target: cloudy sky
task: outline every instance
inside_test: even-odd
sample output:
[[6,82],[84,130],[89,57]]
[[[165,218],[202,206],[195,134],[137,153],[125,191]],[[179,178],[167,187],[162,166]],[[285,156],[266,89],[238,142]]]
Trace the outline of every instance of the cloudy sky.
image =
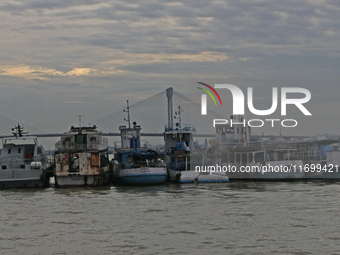
[[[299,128],[294,130],[293,134],[339,132],[340,120],[339,116],[340,46],[340,2],[335,0],[289,0],[279,1],[259,0],[217,1],[189,0],[184,2],[153,0],[125,1],[77,0],[68,1],[50,0],[1,0],[0,5],[0,115],[8,117],[50,132],[64,132],[77,123],[76,115],[85,115],[84,121],[89,122],[123,108],[127,99],[135,103],[170,87],[199,101],[201,90],[193,93],[197,80],[211,84],[222,83],[235,84],[245,92],[247,87],[254,87],[255,107],[270,108],[271,87],[303,87],[310,90],[312,98],[306,106],[313,116],[304,118],[301,112],[292,110],[290,118],[300,119]],[[231,115],[231,109],[225,108],[226,116]]]

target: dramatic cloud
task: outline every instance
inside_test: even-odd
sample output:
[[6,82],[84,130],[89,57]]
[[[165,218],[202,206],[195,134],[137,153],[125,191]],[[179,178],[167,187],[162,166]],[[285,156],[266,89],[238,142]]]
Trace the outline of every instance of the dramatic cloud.
[[[73,0],[65,2],[53,0],[45,1],[40,0],[10,1],[5,0],[0,2],[0,47],[0,105],[3,115],[27,122],[32,125],[31,121],[47,129],[65,129],[65,123],[71,124],[75,115],[83,114],[92,120],[123,107],[126,98],[134,102],[172,86],[185,94],[196,81],[236,84],[244,90],[248,85],[257,89],[253,91],[258,99],[254,106],[266,108],[269,103],[260,99],[270,95],[268,91],[274,86],[298,86],[308,88],[313,95],[309,106],[317,123],[312,125],[313,120],[299,131],[313,133],[322,132],[324,123],[338,115],[335,108],[339,97],[340,35],[339,2],[331,0],[274,1],[264,0],[216,1],[190,0],[185,2],[148,0],[128,1]],[[26,108],[33,109],[38,113],[26,114],[21,111]],[[326,130],[336,132],[340,122]],[[190,94],[198,101],[199,92]]]

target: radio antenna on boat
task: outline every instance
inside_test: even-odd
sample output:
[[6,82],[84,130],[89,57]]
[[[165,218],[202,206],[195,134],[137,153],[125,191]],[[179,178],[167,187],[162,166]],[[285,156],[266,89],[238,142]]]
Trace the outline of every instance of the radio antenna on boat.
[[23,132],[24,129],[22,125],[21,127],[19,123],[16,127],[15,125],[15,128],[12,128],[12,132],[13,130],[12,134],[16,137],[22,137],[23,134],[28,134],[28,132]]
[[129,129],[131,128],[130,121],[130,116],[129,111],[130,107],[129,106],[129,102],[127,99],[127,106],[126,111],[124,108],[123,112],[127,112],[128,113],[128,117],[126,120],[124,117],[124,121],[128,121]]

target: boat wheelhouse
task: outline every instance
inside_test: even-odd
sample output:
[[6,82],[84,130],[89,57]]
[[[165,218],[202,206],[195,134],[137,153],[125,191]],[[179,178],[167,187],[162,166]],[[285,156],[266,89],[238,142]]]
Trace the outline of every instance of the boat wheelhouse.
[[73,127],[72,125],[71,129],[63,134],[60,141],[56,143],[54,156],[55,160],[55,183],[57,187],[82,186],[99,186],[109,184],[111,180],[112,174],[110,171],[108,155],[108,139],[103,137],[102,136],[102,132],[96,130],[96,126],[90,127]]

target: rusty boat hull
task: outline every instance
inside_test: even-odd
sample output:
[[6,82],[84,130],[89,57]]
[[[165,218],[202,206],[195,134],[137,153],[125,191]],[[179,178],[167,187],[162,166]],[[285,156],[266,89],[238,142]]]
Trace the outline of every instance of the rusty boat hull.
[[55,187],[64,187],[97,186],[109,185],[112,181],[112,170],[111,172],[108,156],[108,148],[107,139],[102,137],[102,132],[95,130],[95,127],[88,128],[84,127],[78,128],[71,127],[71,131],[64,133],[60,140],[56,145],[56,150],[54,155],[55,171]]

